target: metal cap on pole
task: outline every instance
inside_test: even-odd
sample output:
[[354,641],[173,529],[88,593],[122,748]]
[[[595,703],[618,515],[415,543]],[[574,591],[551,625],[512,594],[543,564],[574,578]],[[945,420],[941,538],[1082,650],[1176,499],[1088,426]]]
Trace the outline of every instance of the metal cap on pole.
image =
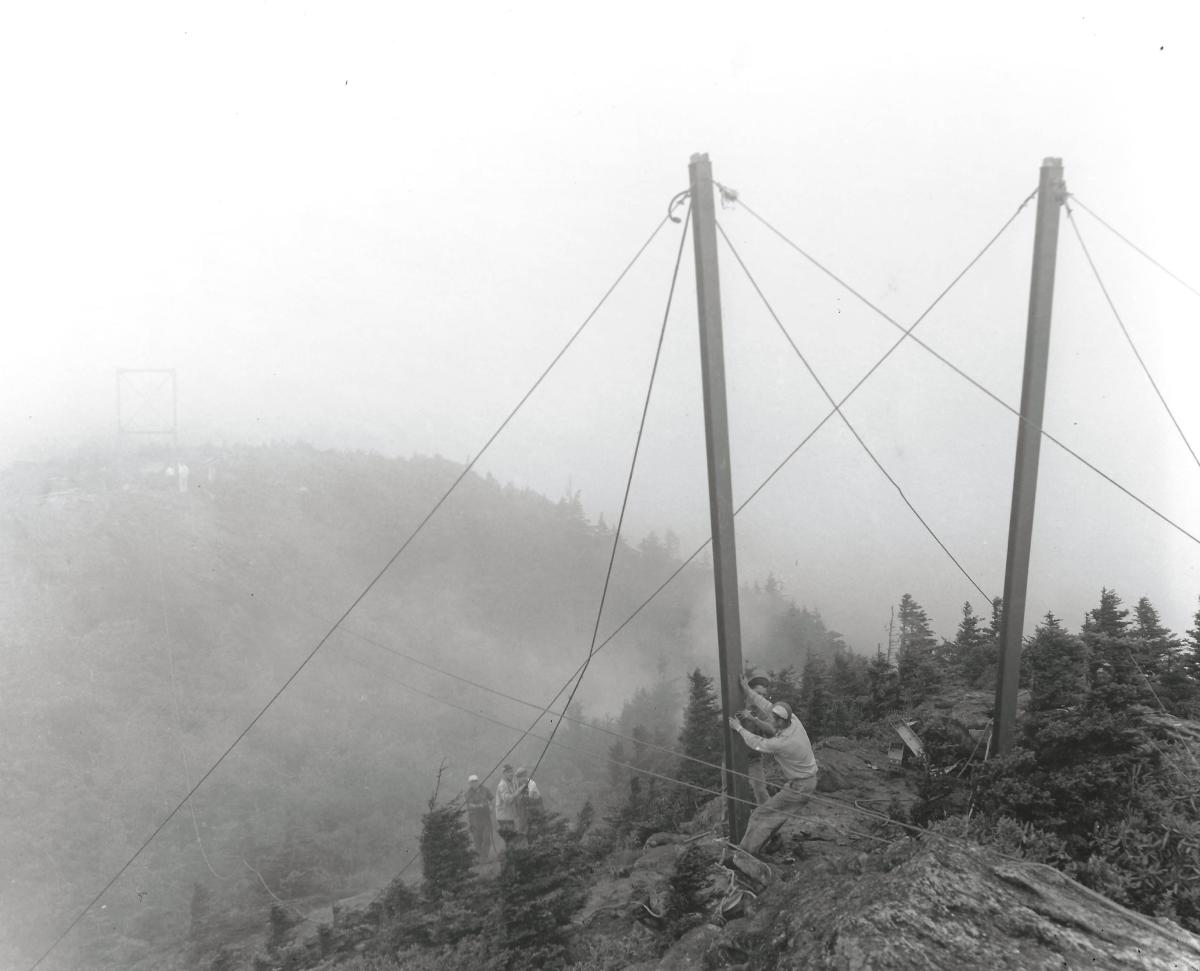
[[1047,372],[1060,209],[1066,194],[1061,158],[1045,158],[1040,171],[1030,297],[1005,578],[999,636],[1000,650],[997,678],[995,714],[996,752],[1001,755],[1009,753],[1014,742],[1022,637],[1024,623]]
[[748,757],[746,747],[727,725],[727,718],[740,708],[742,663],[736,556],[718,266],[714,193],[711,164],[707,154],[694,154],[689,165],[691,207],[692,211],[711,522],[718,644],[726,770],[726,807],[731,839],[737,841],[743,835],[753,801],[748,779]]

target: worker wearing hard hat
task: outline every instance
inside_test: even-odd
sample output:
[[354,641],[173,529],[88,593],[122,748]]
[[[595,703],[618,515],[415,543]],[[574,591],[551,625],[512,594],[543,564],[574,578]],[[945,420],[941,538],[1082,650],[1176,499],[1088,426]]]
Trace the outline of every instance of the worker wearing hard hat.
[[[764,676],[757,675],[748,679],[744,674],[741,678],[746,707],[736,715],[740,723],[753,734],[772,738],[775,733],[774,720],[770,710],[773,704],[769,696],[770,680]],[[758,753],[749,762],[747,773],[754,796],[756,805],[764,805],[770,797],[772,789],[777,791],[783,781],[775,768],[773,758],[765,753]]]
[[738,846],[749,853],[757,854],[770,837],[789,819],[805,806],[816,789],[818,768],[806,730],[787,704],[780,702],[770,707],[776,734],[772,737],[761,737],[746,730],[736,718],[729,718],[730,727],[755,751],[772,755],[786,779],[785,786],[751,813],[746,830]]

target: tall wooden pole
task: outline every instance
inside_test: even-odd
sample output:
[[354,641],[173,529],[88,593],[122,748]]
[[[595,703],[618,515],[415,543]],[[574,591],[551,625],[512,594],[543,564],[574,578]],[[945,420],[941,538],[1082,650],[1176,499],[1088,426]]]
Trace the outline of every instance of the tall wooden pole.
[[740,841],[754,801],[747,777],[748,757],[745,745],[729,727],[726,719],[741,707],[740,679],[743,673],[731,475],[717,253],[714,194],[711,165],[707,154],[694,154],[689,165],[698,308],[716,606],[718,649],[721,686],[726,775],[726,805],[731,841]]
[[1000,652],[995,704],[996,752],[1002,756],[1011,750],[1015,734],[1017,696],[1029,568],[1048,361],[1052,305],[1060,211],[1065,195],[1061,158],[1045,158],[1040,173],[1023,381],[1017,442],[1006,569],[1000,627]]

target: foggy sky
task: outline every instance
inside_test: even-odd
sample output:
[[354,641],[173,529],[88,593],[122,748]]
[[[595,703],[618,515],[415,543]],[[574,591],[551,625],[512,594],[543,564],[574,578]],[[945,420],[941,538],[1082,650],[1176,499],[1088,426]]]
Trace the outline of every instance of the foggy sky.
[[[686,186],[689,154],[708,151],[718,179],[899,321],[910,324],[1034,188],[1043,156],[1062,156],[1069,190],[1195,286],[1197,279],[1196,14],[1140,4],[1135,15],[1097,4],[1009,5],[985,17],[940,4],[919,14],[885,5],[803,12],[781,4],[752,14],[728,6],[465,7],[146,6],[30,6],[8,13],[0,45],[6,154],[0,311],[6,329],[0,464],[114,434],[115,368],[177,368],[182,443],[289,441],[467,460],[485,441]],[[983,599],[924,532],[843,426],[831,421],[737,520],[741,578],[776,576],[861,651],[883,639],[889,606],[910,591],[950,637],[965,599],[986,615]],[[670,224],[554,374],[481,462],[479,469],[557,497],[578,489],[588,514],[616,521],[680,229]],[[990,596],[1002,588],[1016,420],[914,345],[901,348],[845,410],[917,508]],[[1200,472],[1152,395],[1063,218],[1045,427],[1192,533],[1200,535]],[[1044,442],[1027,625],[1051,608],[1075,627],[1107,584],[1132,603],[1148,594],[1174,630],[1187,628],[1200,591],[1197,546]],[[828,410],[726,250],[721,251],[735,495],[743,499]],[[631,499],[628,535],[673,528],[687,553],[708,534],[693,269],[686,253]],[[735,208],[717,213],[785,324],[834,394],[845,393],[897,333]],[[1033,225],[1031,205],[982,262],[916,333],[1013,405],[1018,404]],[[1076,219],[1141,353],[1194,445],[1200,438],[1194,362],[1200,349],[1200,302],[1079,211]]]

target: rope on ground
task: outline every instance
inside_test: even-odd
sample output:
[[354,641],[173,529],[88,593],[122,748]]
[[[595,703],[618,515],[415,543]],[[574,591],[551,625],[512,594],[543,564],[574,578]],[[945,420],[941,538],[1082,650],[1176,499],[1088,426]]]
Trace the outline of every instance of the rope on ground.
[[1068,202],[1066,208],[1068,219],[1095,279],[1113,315],[1142,370],[1196,465],[1200,468],[1200,459],[1151,373],[1116,307],[1108,289],[1100,275],[1098,268],[1081,234]]
[[[1166,524],[1199,546],[1200,538],[1195,535],[1113,478],[1055,436],[1029,419],[1007,402],[922,340],[912,335],[913,327],[906,329],[897,321],[802,249],[785,235],[739,199],[738,204],[780,239],[889,323],[904,332],[901,340],[908,338],[964,380],[1012,414],[1032,431],[1043,436],[1077,461]],[[833,416],[832,410],[821,423]]]
[[881,473],[894,488],[904,503],[934,541],[988,604],[991,598],[949,549],[909,499],[900,485],[884,466],[856,429],[826,386],[821,380],[777,314],[722,225],[718,222],[717,227],[727,246],[770,315],[791,348],[852,435]]
[[290,903],[282,899],[275,894],[265,880],[260,872],[254,867],[243,857],[242,861],[246,867],[252,871],[258,879],[260,883],[269,896],[282,906],[290,910],[295,914],[303,921],[308,922],[312,922],[310,918],[296,908]]

